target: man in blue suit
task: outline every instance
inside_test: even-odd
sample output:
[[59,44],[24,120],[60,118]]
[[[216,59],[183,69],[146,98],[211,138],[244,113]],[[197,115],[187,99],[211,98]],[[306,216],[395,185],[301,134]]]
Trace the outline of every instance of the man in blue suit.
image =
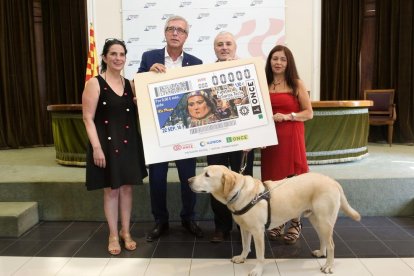
[[[167,19],[164,30],[166,42],[167,44],[165,48],[148,51],[143,53],[138,73],[151,71],[159,73],[166,72],[166,70],[178,67],[202,64],[203,61],[183,51],[183,46],[188,36],[189,30],[188,22],[182,16],[173,16]],[[149,165],[149,180],[152,212],[155,219],[155,226],[147,236],[147,241],[151,242],[155,239],[159,238],[169,227],[169,215],[166,202],[168,162],[163,162]],[[188,182],[189,178],[195,176],[196,166],[196,158],[192,158],[175,161],[181,184],[181,192],[182,208],[180,214],[182,222],[182,226],[197,237],[203,237],[203,232],[194,221],[194,209],[196,201],[196,196],[189,187]]]

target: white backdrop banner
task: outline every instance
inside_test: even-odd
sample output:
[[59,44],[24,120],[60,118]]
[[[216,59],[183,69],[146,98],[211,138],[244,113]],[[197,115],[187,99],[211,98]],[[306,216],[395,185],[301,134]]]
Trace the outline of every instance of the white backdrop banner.
[[196,0],[188,1],[164,0],[148,1],[122,0],[123,39],[126,43],[128,50],[127,62],[124,74],[126,78],[133,79],[141,61],[142,53],[149,50],[165,47],[164,30],[166,19],[173,15],[179,15],[187,19],[190,26],[190,32],[184,47],[184,51],[202,59],[204,64],[214,62],[216,58],[214,52],[213,44],[215,36],[222,31],[228,31],[234,34],[238,45],[237,54],[240,58],[259,57],[265,60],[270,49],[277,44],[284,44],[285,36],[285,0],[239,0],[217,1]]

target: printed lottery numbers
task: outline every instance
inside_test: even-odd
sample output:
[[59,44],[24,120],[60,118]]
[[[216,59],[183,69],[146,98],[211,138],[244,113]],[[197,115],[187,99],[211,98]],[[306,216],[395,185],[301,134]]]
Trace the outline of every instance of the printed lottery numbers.
[[250,71],[249,69],[245,69],[243,72],[243,73],[239,70],[235,72],[235,75],[233,72],[229,72],[226,76],[226,74],[220,74],[219,76],[213,75],[212,78],[212,84],[216,86],[220,84],[225,84],[228,82],[232,83],[233,82],[237,79],[237,81],[241,81],[243,78],[244,77],[246,79],[250,79],[251,76]]

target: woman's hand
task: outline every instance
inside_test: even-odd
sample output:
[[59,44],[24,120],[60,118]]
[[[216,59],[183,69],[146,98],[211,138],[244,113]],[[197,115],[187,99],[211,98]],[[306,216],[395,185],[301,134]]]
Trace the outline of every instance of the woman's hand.
[[291,121],[291,116],[292,115],[288,114],[277,113],[273,115],[273,120],[277,122],[290,121]]
[[105,168],[106,166],[106,161],[105,156],[101,147],[97,148],[94,148],[93,150],[93,154],[94,164],[97,166],[101,168]]

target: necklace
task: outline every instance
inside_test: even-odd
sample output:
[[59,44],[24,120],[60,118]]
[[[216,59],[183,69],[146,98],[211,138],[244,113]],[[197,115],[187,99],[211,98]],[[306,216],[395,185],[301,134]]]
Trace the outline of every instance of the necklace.
[[272,82],[273,87],[273,91],[276,87],[276,86],[281,84],[285,82],[284,78],[283,80],[277,80]]

